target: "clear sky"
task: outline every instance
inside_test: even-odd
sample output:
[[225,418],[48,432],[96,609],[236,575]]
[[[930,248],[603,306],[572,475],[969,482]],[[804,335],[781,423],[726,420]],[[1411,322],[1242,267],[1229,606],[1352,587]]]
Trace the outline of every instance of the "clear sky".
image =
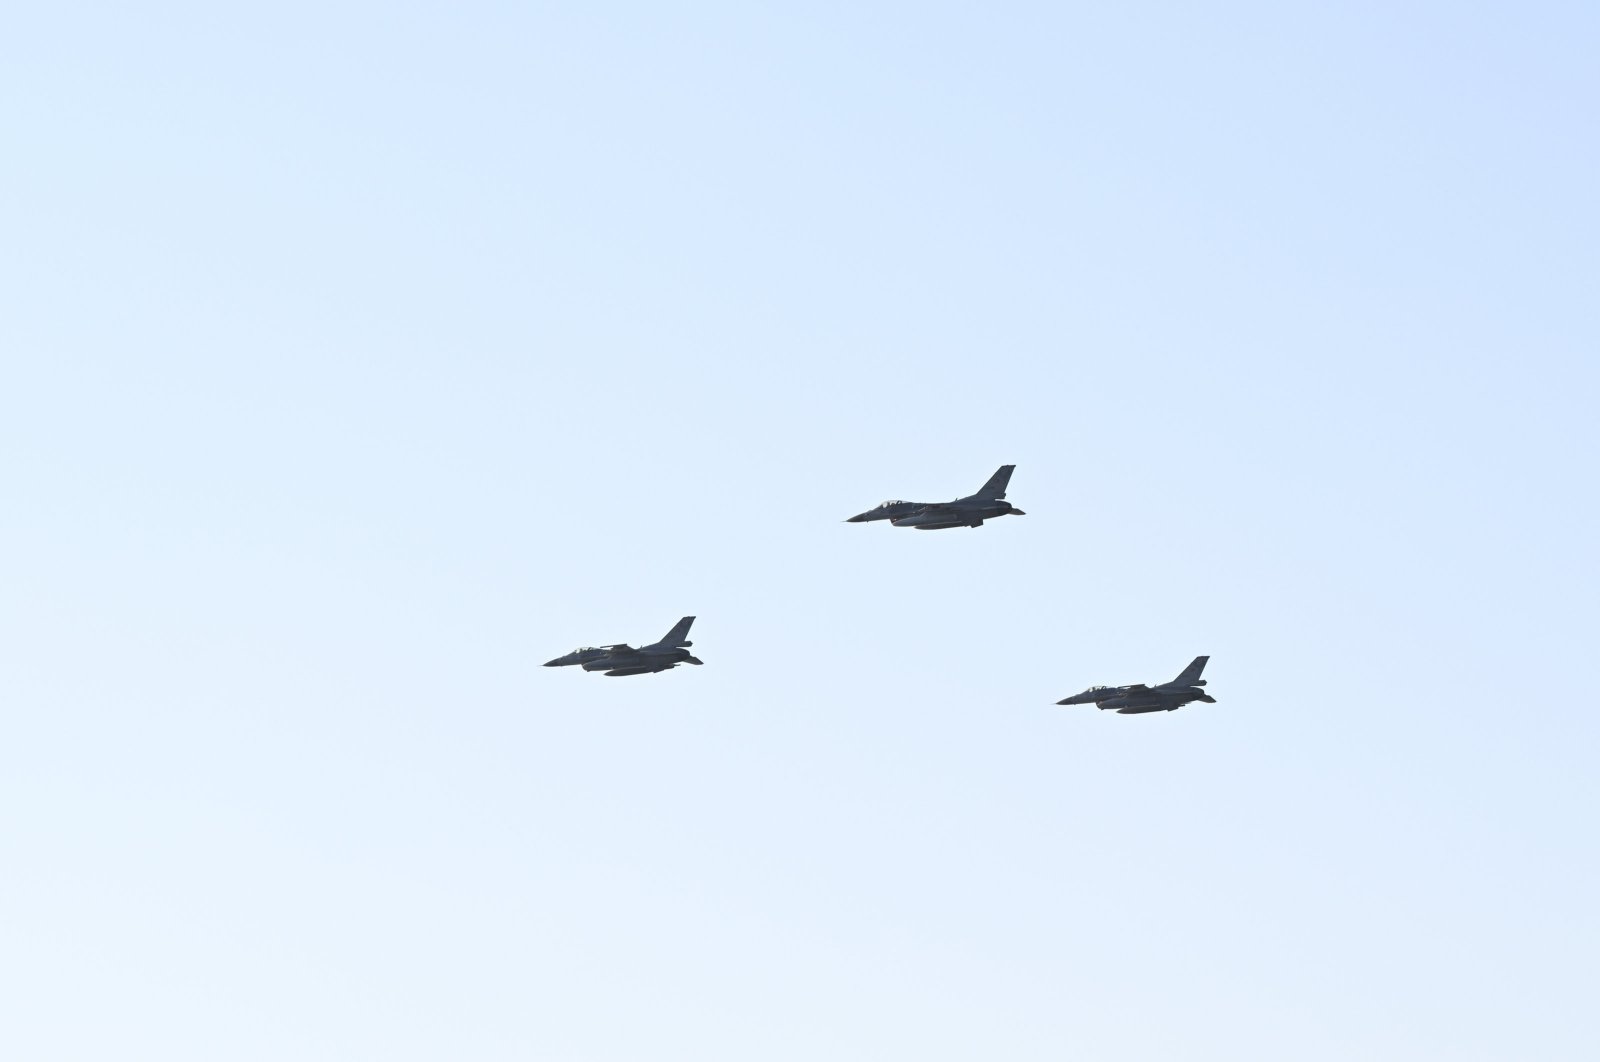
[[[1600,13],[1576,4],[61,4],[14,6],[0,23],[0,491],[0,1056],[53,1060],[1055,1060],[1575,1060],[1597,1058],[1596,483]],[[841,521],[887,497],[940,500],[972,491],[1003,462],[1024,517],[934,535]],[[652,640],[687,613],[704,666],[619,681],[538,664],[579,644]],[[1135,718],[1052,704],[1090,684],[1166,681],[1200,652],[1218,704]]]

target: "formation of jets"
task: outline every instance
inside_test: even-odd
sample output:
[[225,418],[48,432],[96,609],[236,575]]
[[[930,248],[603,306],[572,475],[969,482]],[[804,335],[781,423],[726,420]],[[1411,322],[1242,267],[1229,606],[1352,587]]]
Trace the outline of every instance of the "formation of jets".
[[[847,522],[889,521],[892,526],[931,530],[982,526],[985,520],[1007,515],[1026,515],[1004,499],[1015,465],[1002,465],[976,493],[947,502],[931,503],[892,500],[849,518]],[[700,666],[703,662],[689,652],[688,632],[696,617],[685,616],[659,641],[636,648],[623,643],[597,647],[583,647],[546,662],[545,667],[579,666],[586,672],[598,671],[612,677],[663,672],[677,667],[681,662]],[[1172,681],[1156,685],[1094,686],[1056,702],[1060,705],[1094,704],[1097,708],[1125,715],[1173,711],[1193,701],[1216,703],[1202,688],[1207,683],[1200,677],[1210,657],[1198,656]]]

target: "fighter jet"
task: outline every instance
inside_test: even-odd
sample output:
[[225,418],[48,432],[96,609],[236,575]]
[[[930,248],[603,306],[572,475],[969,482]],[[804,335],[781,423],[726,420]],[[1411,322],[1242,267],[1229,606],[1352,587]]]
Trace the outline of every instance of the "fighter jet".
[[984,520],[1006,515],[1026,515],[1004,501],[1007,486],[1015,465],[1003,465],[975,494],[942,503],[926,503],[892,500],[850,518],[846,522],[868,522],[887,519],[894,526],[928,530],[982,526]]
[[1215,703],[1215,699],[1201,690],[1207,684],[1200,676],[1209,660],[1209,656],[1198,656],[1174,681],[1151,687],[1143,684],[1117,687],[1093,686],[1080,693],[1056,702],[1061,705],[1072,705],[1093,703],[1101,710],[1115,710],[1119,714],[1140,714],[1159,711],[1173,711],[1192,701]]
[[695,616],[685,616],[660,641],[636,648],[621,644],[598,647],[585,647],[546,662],[544,666],[553,667],[580,665],[584,671],[601,671],[612,677],[666,671],[682,663],[700,665],[704,663],[686,650],[694,643],[686,639]]

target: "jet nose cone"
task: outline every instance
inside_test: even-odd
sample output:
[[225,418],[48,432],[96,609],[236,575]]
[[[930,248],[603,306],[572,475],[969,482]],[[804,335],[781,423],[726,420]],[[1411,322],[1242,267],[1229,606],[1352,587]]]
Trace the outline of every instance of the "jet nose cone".
[[867,522],[867,514],[863,513],[864,514],[858,514],[847,519],[845,522]]
[[550,667],[556,667],[561,666],[566,662],[561,658],[556,658],[546,662],[541,666]]

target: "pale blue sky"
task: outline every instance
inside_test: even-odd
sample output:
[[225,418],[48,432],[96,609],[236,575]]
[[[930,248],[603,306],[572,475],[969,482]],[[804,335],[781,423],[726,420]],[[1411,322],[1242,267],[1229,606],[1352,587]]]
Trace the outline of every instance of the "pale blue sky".
[[[1582,4],[957,5],[59,4],[0,17],[0,455],[0,678],[8,724],[0,749],[0,1056],[33,1060],[968,1060],[1592,1059],[1597,1056],[1595,541],[1598,14]],[[883,498],[965,494],[1007,461],[1023,518],[931,535],[840,522]],[[537,666],[579,643],[651,640],[691,612],[702,667],[619,681]],[[1135,718],[1052,704],[1089,684],[1165,680],[1202,652],[1217,704]]]

